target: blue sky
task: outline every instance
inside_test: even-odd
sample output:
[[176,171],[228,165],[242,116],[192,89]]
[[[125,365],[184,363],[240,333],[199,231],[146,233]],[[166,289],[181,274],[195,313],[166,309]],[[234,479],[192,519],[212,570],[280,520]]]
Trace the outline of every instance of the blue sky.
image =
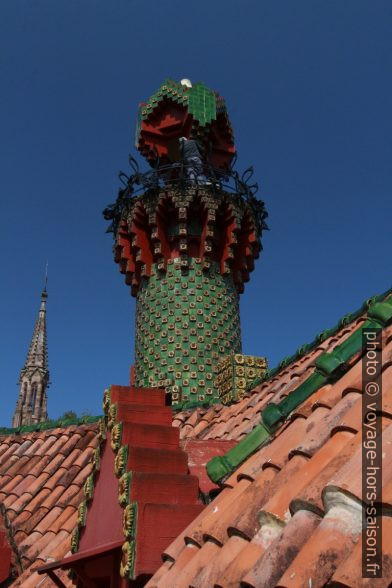
[[392,5],[390,1],[250,0],[179,1],[105,0],[3,0],[0,7],[0,122],[2,153],[0,158],[1,220],[1,361],[2,373],[0,425],[9,426],[18,391],[16,384],[26,354],[38,308],[45,263],[49,262],[48,332],[51,379],[48,408],[52,419],[70,409],[100,414],[103,390],[110,384],[126,384],[133,357],[134,303],[112,259],[112,241],[100,211],[116,198],[119,169],[127,171],[128,153],[132,152],[137,103],[148,98],[165,78],[201,80],[224,95],[234,128],[240,169],[252,164],[269,212],[270,232],[264,235],[264,250],[241,301],[244,352],[268,357],[271,367],[371,296],[391,286],[391,117]]

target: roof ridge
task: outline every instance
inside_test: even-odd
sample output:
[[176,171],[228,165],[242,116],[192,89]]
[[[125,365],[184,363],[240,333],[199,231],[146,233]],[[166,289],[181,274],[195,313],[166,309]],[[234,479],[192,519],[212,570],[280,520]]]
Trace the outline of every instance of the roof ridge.
[[86,416],[77,418],[50,420],[30,425],[26,425],[15,428],[0,427],[0,436],[17,435],[32,432],[38,432],[56,428],[66,428],[73,425],[92,424],[102,419],[103,415],[96,416]]
[[260,423],[245,437],[235,446],[222,456],[213,457],[206,465],[207,472],[211,480],[215,483],[220,482],[236,470],[238,466],[261,447],[270,442],[291,413],[325,384],[336,381],[346,370],[349,361],[361,351],[362,343],[362,328],[369,328],[383,329],[392,323],[392,300],[385,301],[387,293],[372,300],[369,306],[365,321],[362,326],[352,332],[348,338],[341,343],[330,352],[324,351],[314,362],[315,370],[309,376],[278,403],[270,402],[261,412]]
[[248,385],[247,392],[251,391],[256,386],[263,382],[264,382],[277,375],[281,369],[287,367],[305,355],[305,354],[314,349],[321,343],[338,332],[342,327],[350,325],[354,320],[358,318],[368,310],[371,305],[385,299],[388,295],[392,294],[392,286],[382,294],[373,296],[365,300],[359,309],[342,317],[334,327],[324,330],[317,335],[311,343],[305,344],[299,347],[293,355],[284,357],[275,368],[271,370],[267,370],[264,376],[258,378]]

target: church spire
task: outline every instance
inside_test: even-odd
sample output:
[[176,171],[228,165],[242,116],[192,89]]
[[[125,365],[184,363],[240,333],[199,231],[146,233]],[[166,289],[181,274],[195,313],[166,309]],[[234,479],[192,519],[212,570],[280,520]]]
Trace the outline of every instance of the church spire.
[[47,274],[46,274],[44,290],[41,295],[41,301],[38,315],[24,366],[21,371],[19,379],[20,391],[12,423],[13,427],[32,424],[47,420],[47,399],[46,390],[49,385],[49,378],[47,344],[46,317],[46,302],[48,297],[47,288]]

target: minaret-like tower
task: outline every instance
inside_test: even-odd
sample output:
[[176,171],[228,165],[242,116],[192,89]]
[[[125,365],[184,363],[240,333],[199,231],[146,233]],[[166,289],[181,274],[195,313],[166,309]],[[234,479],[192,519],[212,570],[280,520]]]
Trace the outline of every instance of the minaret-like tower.
[[41,302],[38,317],[36,321],[32,338],[24,366],[21,371],[19,380],[20,390],[15,411],[12,422],[12,427],[17,427],[36,423],[46,421],[48,417],[47,412],[47,397],[46,390],[49,385],[49,377],[47,347],[46,318],[46,301],[48,296],[47,292],[46,285],[41,295]]
[[136,301],[136,323],[134,385],[138,387],[165,387],[175,405],[185,407],[218,401],[218,391],[215,381],[217,364],[224,356],[241,353],[239,298],[261,249],[260,240],[266,214],[263,203],[254,196],[256,185],[249,186],[250,170],[241,177],[233,170],[232,162],[235,151],[232,131],[223,98],[202,83],[192,84],[186,79],[179,83],[168,79],[149,100],[140,106],[136,135],[136,146],[154,169],[141,175],[134,160],[130,160],[135,172],[131,178],[125,177],[125,189],[120,190],[117,202],[104,211],[105,218],[112,219],[111,229],[115,237],[115,258]]

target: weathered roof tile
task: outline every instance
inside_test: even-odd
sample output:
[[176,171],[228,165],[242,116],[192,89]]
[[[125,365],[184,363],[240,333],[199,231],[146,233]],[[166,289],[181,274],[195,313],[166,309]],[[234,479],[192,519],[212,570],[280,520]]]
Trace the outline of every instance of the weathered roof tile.
[[[96,437],[98,424],[94,423],[11,435],[0,436],[0,501],[10,525],[9,530],[25,571],[11,585],[35,588],[42,585],[53,586],[52,580],[31,572],[31,567],[61,558],[69,551],[71,533],[76,524],[77,514],[77,506],[82,499],[84,483],[91,468],[85,465],[90,462],[94,451],[98,444]],[[72,585],[67,575],[60,572],[60,576],[67,587]]]
[[[330,584],[355,588],[363,586],[387,587],[392,581],[392,542],[387,538],[383,547],[384,579],[366,581],[361,579],[362,487],[361,463],[362,417],[362,369],[360,354],[356,352],[346,364],[346,372],[334,380],[330,380],[298,405],[267,442],[252,453],[222,483],[223,490],[164,552],[171,563],[161,567],[146,586],[153,588],[164,586],[190,586],[197,588],[209,586],[256,588],[319,586]],[[359,317],[300,359],[275,373],[273,378],[258,385],[256,389],[233,407],[217,406],[210,408],[203,417],[203,423],[176,414],[185,438],[205,439],[229,436],[238,440],[243,432],[257,427],[266,402],[276,401],[289,396],[314,372],[314,361],[323,351],[331,352],[363,325],[364,317]],[[383,504],[387,510],[392,506],[392,366],[391,326],[384,329],[382,418],[383,464]],[[392,517],[385,517],[386,521],[382,536],[392,535]]]

